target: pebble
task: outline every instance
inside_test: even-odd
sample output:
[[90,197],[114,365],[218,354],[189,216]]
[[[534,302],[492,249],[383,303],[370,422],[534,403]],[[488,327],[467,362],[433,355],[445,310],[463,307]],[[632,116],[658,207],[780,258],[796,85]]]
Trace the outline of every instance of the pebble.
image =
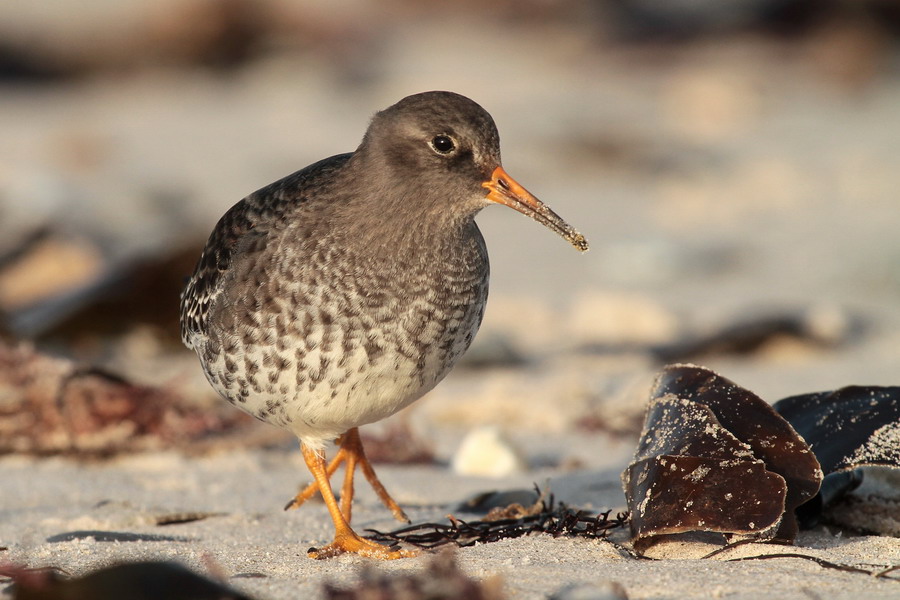
[[452,468],[456,474],[498,478],[527,471],[527,465],[520,450],[495,426],[486,426],[472,430],[463,440],[452,460]]

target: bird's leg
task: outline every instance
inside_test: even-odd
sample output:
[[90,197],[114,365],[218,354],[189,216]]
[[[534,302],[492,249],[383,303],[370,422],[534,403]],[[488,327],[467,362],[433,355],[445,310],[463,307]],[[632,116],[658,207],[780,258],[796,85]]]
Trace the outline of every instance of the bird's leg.
[[346,471],[341,500],[342,509],[349,519],[350,511],[350,502],[354,493],[353,482],[353,473],[358,465],[367,480],[382,502],[392,513],[397,520],[408,523],[410,522],[409,518],[398,504],[388,493],[376,475],[372,466],[365,454],[360,437],[358,428],[352,428],[341,437],[341,452],[346,453]]
[[[326,475],[329,480],[333,474],[341,464],[345,464],[345,476],[341,491],[341,497],[340,502],[341,510],[347,522],[351,522],[352,510],[352,501],[354,494],[354,477],[357,466],[361,469],[364,475],[382,502],[392,513],[397,520],[408,523],[410,522],[405,513],[395,500],[390,496],[376,475],[372,466],[365,454],[360,437],[358,428],[352,428],[336,440],[339,445],[338,451],[326,469]],[[313,496],[319,489],[318,483],[314,481],[301,491],[286,505],[285,510],[298,507]]]
[[416,556],[418,552],[406,550],[392,550],[385,546],[359,537],[351,528],[344,516],[333,493],[329,481],[324,456],[301,443],[301,449],[305,461],[317,484],[335,526],[335,538],[332,543],[320,549],[312,548],[308,551],[308,556],[317,559],[323,559],[333,557],[346,552],[355,553],[363,556],[387,560]]
[[[314,480],[296,495],[283,509],[286,510],[297,508],[308,500],[312,498],[319,489],[318,483]],[[339,450],[326,469],[326,476],[329,480],[337,469],[346,459],[346,454]],[[350,512],[344,512],[346,521],[350,522]],[[341,435],[336,441],[340,443],[343,437]]]
[[[352,501],[354,494],[354,478],[357,461],[357,456],[353,453],[348,451],[344,445],[349,432],[341,436],[339,453],[342,457],[345,464],[344,480],[341,489],[340,505],[341,511],[345,517],[349,524],[352,520]],[[349,431],[357,432],[359,430],[355,428]]]

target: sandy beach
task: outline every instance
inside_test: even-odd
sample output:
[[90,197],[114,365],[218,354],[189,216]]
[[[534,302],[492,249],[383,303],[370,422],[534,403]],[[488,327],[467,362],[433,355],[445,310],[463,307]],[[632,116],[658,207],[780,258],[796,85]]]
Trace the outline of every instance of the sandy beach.
[[[206,22],[181,9],[134,0],[109,13],[100,0],[83,7],[57,0],[52,15],[36,7],[0,8],[0,42],[32,39],[42,61],[70,74],[3,79],[0,100],[0,311],[8,341],[60,361],[53,369],[99,368],[228,422],[231,409],[209,389],[194,355],[177,342],[177,288],[218,217],[244,195],[320,158],[355,148],[372,114],[409,93],[445,88],[470,96],[490,111],[500,128],[505,169],[587,236],[593,248],[583,257],[557,237],[511,211],[491,207],[477,217],[491,256],[491,295],[481,332],[463,363],[419,403],[362,433],[390,437],[401,426],[429,452],[430,461],[376,465],[384,483],[415,523],[482,518],[459,505],[485,491],[548,489],[561,502],[596,513],[626,509],[619,475],[632,458],[653,377],[666,362],[688,361],[708,366],[772,403],[786,396],[853,385],[900,385],[900,204],[900,82],[898,41],[889,30],[848,20],[785,38],[755,27],[670,43],[621,41],[607,16],[529,5],[516,21],[509,6],[450,14],[397,3],[384,12],[368,2],[314,3],[304,11],[269,1],[251,52],[232,66],[209,65],[177,44],[185,22]],[[311,479],[293,438],[276,429],[251,421],[220,435],[148,440],[140,451],[108,432],[106,457],[39,446],[47,439],[25,434],[19,450],[0,455],[0,563],[60,569],[73,578],[118,562],[172,559],[261,600],[326,597],[323,586],[352,587],[367,567],[394,576],[427,573],[431,555],[377,564],[356,556],[310,561],[305,550],[331,541],[332,524],[321,502],[283,512],[284,503]],[[900,598],[900,572],[877,574],[900,564],[900,478],[897,471],[872,469],[862,484],[792,546],[748,543],[704,560],[720,544],[692,539],[664,542],[637,559],[624,529],[612,530],[607,541],[539,534],[457,549],[454,558],[465,576],[492,584],[504,598]],[[492,478],[452,467],[465,437],[484,427],[497,427],[519,465]],[[0,361],[0,404],[5,432],[37,418],[15,410],[34,400],[9,362]],[[400,527],[365,484],[358,486],[353,526],[384,531]],[[117,283],[150,271],[171,286],[115,296]],[[798,557],[735,559],[793,553],[860,570],[840,570]],[[756,329],[736,341],[734,326],[749,324]],[[49,378],[42,393],[64,397]]]

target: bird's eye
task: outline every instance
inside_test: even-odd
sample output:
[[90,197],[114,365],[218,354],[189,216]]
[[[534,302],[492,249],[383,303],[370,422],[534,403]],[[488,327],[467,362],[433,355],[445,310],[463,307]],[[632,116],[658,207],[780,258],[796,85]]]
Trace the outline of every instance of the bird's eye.
[[446,135],[437,135],[430,142],[431,147],[439,154],[450,154],[455,148],[455,144],[452,138]]

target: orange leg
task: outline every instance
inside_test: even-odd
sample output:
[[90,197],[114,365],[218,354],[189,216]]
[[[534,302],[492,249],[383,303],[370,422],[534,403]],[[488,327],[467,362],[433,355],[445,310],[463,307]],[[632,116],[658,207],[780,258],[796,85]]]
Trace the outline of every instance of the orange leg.
[[416,556],[418,552],[406,550],[391,551],[388,547],[366,540],[358,536],[351,528],[336,500],[329,482],[324,457],[315,451],[308,448],[301,443],[301,449],[306,463],[313,476],[328,509],[335,526],[335,539],[331,544],[319,549],[313,548],[308,551],[308,556],[317,559],[323,559],[333,557],[346,552],[354,553],[367,557],[388,560]]
[[[315,480],[301,491],[285,505],[284,510],[296,509],[308,500],[312,498],[319,489],[318,484]],[[326,476],[329,480],[340,465],[344,461],[345,457],[340,451],[337,454],[328,465],[326,469]],[[349,521],[349,515],[345,514],[345,518]],[[338,442],[341,440],[338,437]]]
[[[382,502],[392,513],[397,520],[408,523],[409,519],[397,503],[388,493],[376,475],[372,466],[365,454],[361,441],[358,428],[352,428],[338,439],[339,449],[337,453],[325,470],[326,477],[328,481],[340,465],[345,462],[345,475],[341,493],[341,510],[347,523],[351,522],[352,510],[351,506],[354,493],[354,476],[357,466],[361,469],[363,474]],[[313,496],[320,489],[318,481],[314,481],[301,491],[286,505],[285,510],[298,507]]]

